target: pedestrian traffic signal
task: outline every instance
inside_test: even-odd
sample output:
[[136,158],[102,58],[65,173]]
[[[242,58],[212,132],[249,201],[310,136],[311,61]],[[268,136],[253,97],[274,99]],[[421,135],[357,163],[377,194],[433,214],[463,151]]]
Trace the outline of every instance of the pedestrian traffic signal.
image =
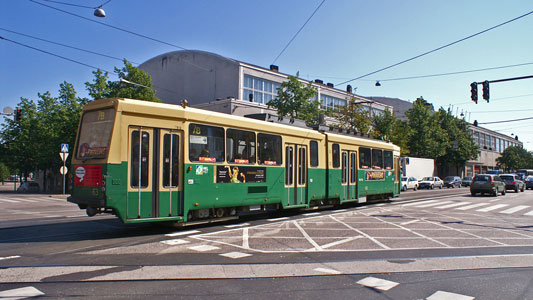
[[488,82],[487,80],[483,82],[483,89],[482,87],[483,99],[484,99],[488,102],[487,103],[489,102],[489,80]]
[[476,103],[477,105],[478,97],[477,82],[472,82],[470,86],[471,86],[471,97],[472,101]]
[[23,109],[17,108],[16,108],[14,116],[14,120],[15,122],[19,122],[21,120],[22,110]]

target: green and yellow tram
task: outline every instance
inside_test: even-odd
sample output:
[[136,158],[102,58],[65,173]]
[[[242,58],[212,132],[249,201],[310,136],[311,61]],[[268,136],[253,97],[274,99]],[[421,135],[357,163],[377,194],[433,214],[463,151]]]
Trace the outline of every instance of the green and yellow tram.
[[72,161],[72,194],[67,200],[86,210],[89,216],[104,212],[112,212],[125,223],[167,221],[186,224],[192,222],[220,220],[254,210],[305,208],[354,202],[358,203],[398,196],[400,190],[399,179],[399,147],[387,142],[356,136],[322,131],[218,113],[184,106],[127,99],[102,99],[90,103],[84,108]]

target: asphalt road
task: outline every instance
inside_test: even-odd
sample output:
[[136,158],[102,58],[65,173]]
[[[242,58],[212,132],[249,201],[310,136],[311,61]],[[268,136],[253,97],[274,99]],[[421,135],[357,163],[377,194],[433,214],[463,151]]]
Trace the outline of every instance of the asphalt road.
[[144,299],[148,297],[156,299],[263,299],[277,297],[292,299],[317,299],[326,297],[343,299],[532,299],[533,243],[533,191],[496,197],[471,197],[466,188],[407,192],[393,202],[303,212],[298,214],[262,215],[231,222],[179,229],[155,226],[149,224],[125,225],[112,216],[98,216],[90,218],[60,195],[0,193],[0,298],[8,296],[92,299]]

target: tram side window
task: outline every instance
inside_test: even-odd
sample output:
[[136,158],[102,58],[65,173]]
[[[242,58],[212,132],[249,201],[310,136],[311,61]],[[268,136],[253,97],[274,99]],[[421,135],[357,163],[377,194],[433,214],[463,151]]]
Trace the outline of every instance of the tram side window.
[[372,168],[375,169],[383,169],[383,150],[376,149],[372,149]]
[[333,144],[332,147],[332,156],[333,168],[339,168],[340,166],[340,151],[339,144]]
[[226,134],[226,147],[227,163],[238,163],[251,164],[255,163],[256,157],[256,149],[255,134],[254,132],[231,129],[227,129]]
[[319,163],[318,160],[318,142],[316,141],[311,141],[310,144],[310,166],[313,167],[317,167]]
[[386,170],[392,170],[393,168],[393,155],[392,151],[384,151],[384,166]]
[[224,162],[224,129],[220,127],[211,126],[196,124],[189,124],[189,161],[216,162]]
[[281,136],[268,134],[259,133],[257,136],[258,148],[258,163],[266,165],[282,165],[282,141]]
[[371,149],[369,148],[360,148],[359,153],[359,167],[362,169],[369,169],[371,165]]
[[130,182],[132,187],[139,187],[144,188],[148,186],[149,158],[149,140],[150,136],[148,132],[142,131],[142,136],[140,136],[140,130],[132,131],[131,142],[131,175]]
[[165,134],[163,142],[163,187],[177,187],[179,174],[178,175],[179,161],[179,136],[176,134]]

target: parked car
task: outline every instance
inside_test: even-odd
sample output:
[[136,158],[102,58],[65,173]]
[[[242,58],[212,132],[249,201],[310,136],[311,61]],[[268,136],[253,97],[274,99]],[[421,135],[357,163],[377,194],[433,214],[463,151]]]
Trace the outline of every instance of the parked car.
[[460,177],[456,176],[448,176],[444,178],[444,186],[446,186],[448,188],[453,188],[457,187],[460,188],[462,183],[462,181]]
[[419,187],[420,189],[424,188],[429,189],[433,189],[436,187],[442,188],[444,184],[442,180],[438,177],[424,177],[423,179],[419,181]]
[[467,187],[471,185],[472,181],[473,178],[471,177],[463,177],[462,182],[462,186],[463,186]]
[[505,186],[506,190],[513,190],[517,193],[520,191],[524,192],[525,188],[525,185],[518,175],[514,174],[504,174],[500,175],[501,179],[505,182]]
[[413,177],[401,177],[401,189],[402,191],[406,191],[409,189],[413,189],[415,192],[418,188],[419,184],[417,179]]
[[35,182],[26,182],[22,184],[21,184],[17,190],[18,192],[33,193],[39,192],[40,190],[39,184]]
[[526,189],[532,189],[533,191],[533,176],[528,176],[525,181],[526,187]]
[[477,174],[473,179],[470,188],[471,195],[474,196],[479,193],[482,195],[485,193],[492,194],[493,196],[497,196],[499,192],[503,195],[507,194],[506,193],[505,182],[498,175],[492,174]]

